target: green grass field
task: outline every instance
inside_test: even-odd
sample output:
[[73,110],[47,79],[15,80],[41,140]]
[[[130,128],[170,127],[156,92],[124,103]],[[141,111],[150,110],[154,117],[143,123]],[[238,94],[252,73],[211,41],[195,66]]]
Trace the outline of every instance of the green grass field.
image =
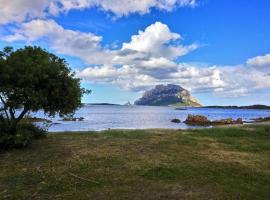
[[95,132],[85,133],[65,133],[49,134],[48,138],[35,141],[29,148],[22,150],[11,150],[0,153],[0,199],[100,199],[242,199],[270,199],[270,126],[246,126],[241,128],[221,128],[194,130],[129,130],[112,130],[99,133]]

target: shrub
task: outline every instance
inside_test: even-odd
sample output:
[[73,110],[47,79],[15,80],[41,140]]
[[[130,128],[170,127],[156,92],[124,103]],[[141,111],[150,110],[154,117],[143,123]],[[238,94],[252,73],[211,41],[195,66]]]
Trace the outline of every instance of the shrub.
[[172,119],[171,122],[174,123],[181,123],[181,120],[177,119]]
[[30,132],[34,139],[37,139],[46,137],[47,133],[48,133],[46,129],[45,131],[45,128],[42,128],[38,127],[31,123],[23,123],[18,126],[18,132],[23,132],[27,131]]
[[33,139],[37,139],[46,137],[47,131],[30,123],[24,123],[18,124],[17,128],[15,133],[11,134],[10,133],[10,125],[5,121],[1,121],[0,124],[0,149],[19,148],[28,147],[26,146],[30,145]]

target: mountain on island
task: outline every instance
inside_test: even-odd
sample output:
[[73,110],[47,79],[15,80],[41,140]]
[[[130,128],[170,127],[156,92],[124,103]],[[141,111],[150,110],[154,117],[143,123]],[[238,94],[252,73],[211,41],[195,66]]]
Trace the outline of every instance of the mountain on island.
[[140,105],[159,106],[175,106],[179,107],[184,106],[199,107],[202,105],[193,97],[192,97],[189,91],[185,89],[178,85],[169,84],[167,85],[158,85],[153,89],[146,91],[141,98],[136,101],[135,100],[135,105]]

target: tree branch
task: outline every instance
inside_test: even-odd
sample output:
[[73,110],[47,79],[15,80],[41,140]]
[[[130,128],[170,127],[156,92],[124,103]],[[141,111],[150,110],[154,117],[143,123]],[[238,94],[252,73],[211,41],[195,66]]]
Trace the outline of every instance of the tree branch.
[[3,111],[4,111],[7,118],[9,121],[9,115],[8,115],[6,103],[1,95],[0,94],[0,99],[3,105]]
[[14,110],[10,107],[9,106],[9,111],[11,119],[15,119],[15,111],[12,111]]
[[7,119],[9,122],[10,119],[7,111],[4,107],[3,109],[4,111]]
[[16,122],[19,122],[24,116],[28,111],[25,107],[19,116],[16,120]]

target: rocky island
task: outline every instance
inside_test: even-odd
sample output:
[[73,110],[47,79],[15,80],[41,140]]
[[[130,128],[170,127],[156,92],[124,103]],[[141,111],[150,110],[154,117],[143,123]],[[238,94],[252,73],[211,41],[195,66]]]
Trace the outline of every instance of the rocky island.
[[191,95],[189,91],[178,85],[169,84],[167,85],[158,85],[153,89],[146,91],[141,98],[136,101],[135,100],[135,105],[140,105],[159,106],[173,106],[180,107],[184,106],[193,107],[201,107],[201,104],[193,97]]

